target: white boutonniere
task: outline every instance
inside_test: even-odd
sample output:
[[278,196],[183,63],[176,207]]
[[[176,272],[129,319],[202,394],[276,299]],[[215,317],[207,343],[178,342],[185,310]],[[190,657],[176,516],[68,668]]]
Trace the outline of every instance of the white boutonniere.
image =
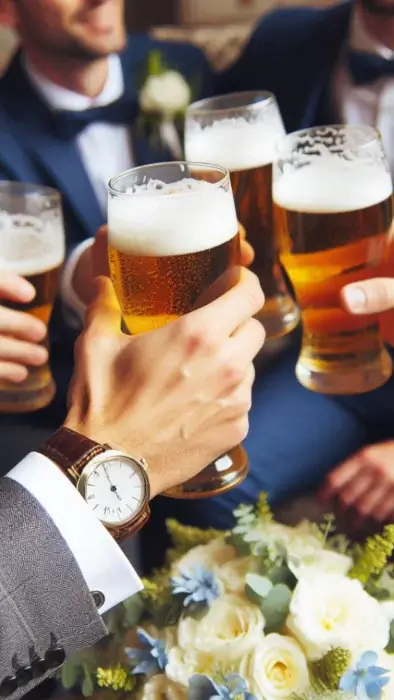
[[140,123],[144,128],[148,128],[149,133],[152,140],[160,140],[168,149],[173,157],[179,159],[183,157],[183,152],[180,134],[182,130],[185,112],[192,99],[192,91],[191,87],[181,73],[168,67],[165,63],[159,51],[154,51],[149,55],[145,79],[139,94],[140,116]]

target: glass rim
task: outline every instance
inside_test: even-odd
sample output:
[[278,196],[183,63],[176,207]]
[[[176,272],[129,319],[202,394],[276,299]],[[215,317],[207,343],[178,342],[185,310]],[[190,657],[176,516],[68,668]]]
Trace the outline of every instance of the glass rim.
[[[209,183],[218,188],[231,182],[229,170],[219,165],[211,163],[193,161],[179,160],[177,161],[166,161],[133,167],[114,176],[110,180],[108,184],[108,194],[125,198],[138,196],[142,196],[146,197],[146,191],[143,195],[135,192],[131,193],[123,192],[115,188],[116,182],[128,176],[133,173],[137,173],[144,170],[149,170],[155,168],[159,168],[175,166],[180,166],[195,167],[207,170],[219,172],[223,175],[217,182]],[[195,194],[199,191],[197,189],[194,193],[191,189],[186,192],[178,192],[178,196]],[[173,196],[169,193],[161,196]],[[155,192],[152,192],[151,196],[155,196]]]
[[[269,91],[241,91],[205,98],[192,103],[186,109],[186,118],[189,116],[199,116],[222,115],[231,114],[242,109],[247,109],[253,112],[260,108],[263,103],[265,107],[273,104],[277,104],[275,94]],[[235,97],[247,99],[248,97],[260,98],[258,102],[245,102],[244,104],[222,107],[206,107],[211,103],[222,100],[224,101],[236,98]]]
[[317,131],[327,129],[353,131],[363,132],[371,135],[364,142],[354,147],[348,146],[349,147],[344,146],[344,150],[354,152],[371,145],[375,142],[381,142],[381,136],[379,130],[370,125],[364,124],[338,124],[332,124],[310,127],[301,129],[288,133],[275,144],[274,148],[278,157],[284,155],[290,144],[295,141],[302,135],[312,134]]
[[35,183],[12,181],[4,180],[0,180],[0,195],[8,194],[11,196],[23,196],[31,198],[41,198],[52,199],[61,202],[61,193],[55,188],[48,186]]

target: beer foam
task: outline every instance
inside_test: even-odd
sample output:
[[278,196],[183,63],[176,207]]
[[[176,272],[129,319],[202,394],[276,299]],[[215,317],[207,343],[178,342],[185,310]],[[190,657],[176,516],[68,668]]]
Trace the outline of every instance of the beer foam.
[[186,133],[186,138],[185,142],[186,156],[189,161],[216,163],[232,171],[247,170],[272,163],[276,156],[276,144],[286,135],[279,115],[275,112],[258,121],[251,122],[242,117],[227,118],[215,121],[210,126],[202,127],[194,124]]
[[172,184],[158,183],[158,181],[134,187],[129,197],[122,196],[109,199],[108,207],[109,243],[120,252],[137,255],[161,257],[199,252],[221,245],[234,237],[238,229],[238,225],[232,192],[211,183],[186,178]]
[[289,210],[310,213],[330,213],[360,210],[377,204],[392,196],[392,183],[390,175],[384,168],[377,163],[356,160],[348,161],[336,156],[322,156],[309,165],[286,171],[278,177],[274,176],[273,191],[273,199],[280,206]]
[[59,266],[63,263],[65,254],[64,245],[64,233],[61,219],[56,216],[51,216],[49,212],[45,219],[40,219],[36,217],[24,214],[16,214],[12,215],[0,210],[0,271],[10,271],[23,276],[29,276],[41,273]]

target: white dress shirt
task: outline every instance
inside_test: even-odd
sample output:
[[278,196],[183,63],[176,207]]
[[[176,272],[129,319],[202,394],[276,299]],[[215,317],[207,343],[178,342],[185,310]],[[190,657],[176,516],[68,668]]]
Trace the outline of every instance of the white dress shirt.
[[91,512],[83,498],[63,473],[46,457],[38,453],[32,452],[7,474],[7,478],[11,478],[31,493],[49,515],[63,537],[72,553],[91,592],[98,591],[104,595],[105,601],[99,612],[102,614],[142,589],[142,584],[134,569],[113,538]]
[[[116,174],[133,167],[134,159],[128,126],[96,122],[87,126],[77,137],[77,145],[82,161],[102,210],[106,219],[107,201],[107,186],[110,179]],[[25,60],[25,68],[30,79],[37,91],[53,110],[80,111],[109,104],[119,99],[124,90],[124,82],[120,58],[116,55],[110,55],[107,80],[101,93],[94,98],[90,98],[57,85],[40,74]],[[76,294],[72,286],[72,280],[75,269],[82,252],[93,243],[93,239],[88,239],[74,249],[65,267],[61,287],[61,294],[65,305],[70,311],[67,320],[74,327],[81,324],[86,308]]]
[[[375,127],[380,131],[393,178],[394,178],[394,77],[386,76],[370,84],[359,86],[354,85],[345,65],[340,64],[334,76],[333,85],[334,99],[337,113],[342,123],[359,124],[368,124]],[[394,59],[394,52],[378,42],[367,33],[359,9],[355,6],[351,20],[348,41],[348,49],[363,52],[380,56],[386,59]]]

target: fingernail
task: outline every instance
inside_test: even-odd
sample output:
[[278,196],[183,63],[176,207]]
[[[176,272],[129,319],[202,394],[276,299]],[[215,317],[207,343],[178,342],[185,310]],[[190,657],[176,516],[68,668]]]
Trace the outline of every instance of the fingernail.
[[23,278],[20,278],[18,286],[18,291],[21,301],[25,301],[27,302],[33,300],[36,294],[36,291],[33,285]]
[[344,296],[346,300],[347,305],[352,312],[356,313],[361,313],[366,311],[367,305],[367,295],[361,287],[353,287],[344,290]]

